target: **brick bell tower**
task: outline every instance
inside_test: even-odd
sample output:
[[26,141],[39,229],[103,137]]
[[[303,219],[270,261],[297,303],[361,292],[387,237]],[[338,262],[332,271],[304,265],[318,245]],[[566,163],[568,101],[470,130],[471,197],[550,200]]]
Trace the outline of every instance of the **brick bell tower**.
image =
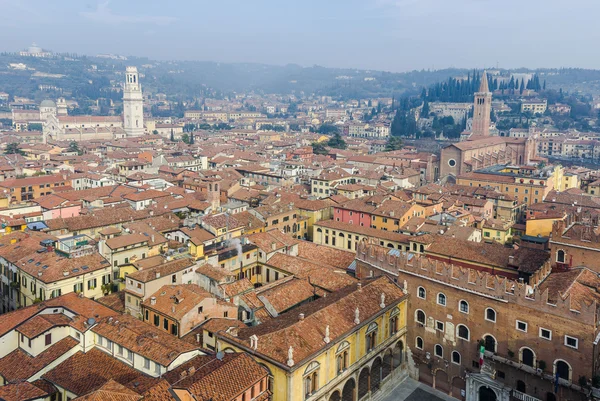
[[487,74],[484,70],[481,81],[479,91],[474,94],[474,109],[473,116],[472,135],[477,136],[490,136],[491,110],[492,93],[489,90]]

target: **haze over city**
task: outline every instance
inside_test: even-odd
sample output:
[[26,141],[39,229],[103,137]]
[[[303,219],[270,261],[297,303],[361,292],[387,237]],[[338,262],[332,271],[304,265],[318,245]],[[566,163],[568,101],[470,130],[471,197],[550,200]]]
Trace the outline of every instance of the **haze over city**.
[[600,58],[598,54],[600,1],[432,0],[181,1],[131,0],[0,0],[0,401],[600,401]]
[[399,72],[416,69],[439,69],[448,67],[479,68],[500,66],[505,68],[528,67],[596,67],[600,62],[600,56],[595,51],[582,51],[587,44],[600,42],[600,33],[596,28],[596,18],[600,13],[600,2],[589,0],[504,1],[500,3],[489,0],[377,0],[287,1],[263,0],[255,2],[230,0],[220,1],[114,1],[66,0],[59,3],[37,0],[1,0],[2,17],[0,24],[0,43],[3,51],[10,51],[36,42],[53,51],[86,54],[109,53],[147,57],[153,59],[205,60],[209,61],[312,65],[382,70]]

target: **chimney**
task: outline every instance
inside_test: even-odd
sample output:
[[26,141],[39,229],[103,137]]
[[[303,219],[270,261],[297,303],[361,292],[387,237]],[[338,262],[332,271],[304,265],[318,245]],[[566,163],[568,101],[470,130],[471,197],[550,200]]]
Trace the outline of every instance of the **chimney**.
[[155,305],[156,303],[156,297],[151,297],[150,301],[151,305]]
[[276,242],[272,242],[271,245],[272,252],[273,251],[275,251],[277,247]]
[[173,313],[175,313],[176,309],[174,305],[171,307],[172,314]]
[[200,343],[200,335],[198,332],[196,335],[196,341],[199,345]]
[[357,284],[357,289],[360,291],[362,291],[362,284],[363,283],[359,282]]
[[156,272],[155,275],[156,279],[160,278],[160,272]]
[[304,313],[300,313],[299,316],[299,321],[303,321],[305,316]]

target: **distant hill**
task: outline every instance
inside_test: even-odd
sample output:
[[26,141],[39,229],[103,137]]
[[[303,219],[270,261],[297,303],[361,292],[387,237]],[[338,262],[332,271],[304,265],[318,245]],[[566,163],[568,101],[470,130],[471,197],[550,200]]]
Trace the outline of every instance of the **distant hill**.
[[[61,96],[73,97],[83,102],[103,98],[120,100],[120,85],[126,65],[136,65],[143,75],[142,84],[146,93],[165,93],[171,99],[188,101],[205,96],[221,98],[238,93],[274,94],[304,96],[331,96],[338,99],[363,99],[373,97],[397,97],[403,94],[418,94],[422,88],[451,77],[465,76],[469,71],[465,69],[424,70],[402,73],[319,67],[321,66],[304,67],[290,64],[282,66],[246,63],[228,63],[189,61],[155,61],[144,58],[131,58],[123,60],[73,55],[58,55],[51,58],[24,57],[11,53],[2,53],[0,57],[0,90],[11,95],[32,97],[38,100]],[[600,70],[561,69],[557,70],[539,70],[542,79],[547,79],[549,87],[572,88],[600,92]],[[62,78],[48,74],[62,74]]]

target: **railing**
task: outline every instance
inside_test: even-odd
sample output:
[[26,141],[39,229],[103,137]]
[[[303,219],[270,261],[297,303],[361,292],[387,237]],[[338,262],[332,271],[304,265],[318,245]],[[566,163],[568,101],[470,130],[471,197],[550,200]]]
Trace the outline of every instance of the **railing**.
[[512,390],[512,396],[517,399],[523,401],[541,401],[541,400],[537,398],[521,392],[516,390]]

